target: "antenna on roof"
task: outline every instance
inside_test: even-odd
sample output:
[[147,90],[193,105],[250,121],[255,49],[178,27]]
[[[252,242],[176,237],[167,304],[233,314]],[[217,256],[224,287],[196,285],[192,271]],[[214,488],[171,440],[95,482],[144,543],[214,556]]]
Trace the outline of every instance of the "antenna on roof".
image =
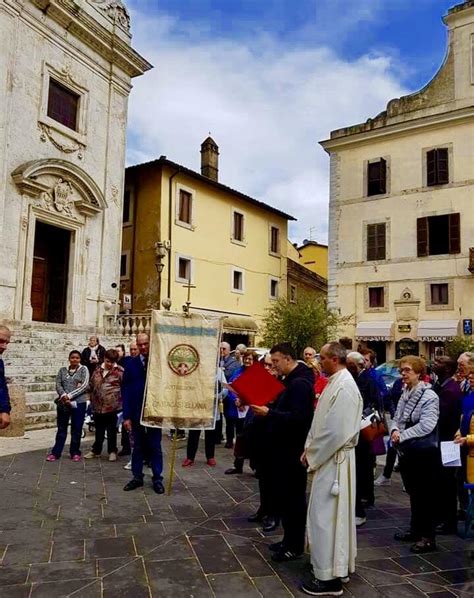
[[316,229],[316,226],[313,226],[309,228],[309,240],[313,241],[313,233]]

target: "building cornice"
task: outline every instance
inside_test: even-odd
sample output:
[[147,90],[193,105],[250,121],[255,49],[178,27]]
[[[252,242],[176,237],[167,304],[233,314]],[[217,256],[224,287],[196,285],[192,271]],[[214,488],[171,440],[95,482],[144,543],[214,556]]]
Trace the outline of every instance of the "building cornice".
[[32,3],[51,19],[59,24],[67,31],[108,61],[116,65],[131,77],[136,77],[151,69],[152,65],[141,56],[129,45],[112,31],[99,24],[94,18],[81,8],[77,0],[31,0]]
[[338,150],[352,148],[357,146],[379,141],[385,141],[393,137],[413,134],[419,132],[424,132],[431,129],[438,129],[463,124],[470,121],[474,121],[474,106],[470,106],[460,109],[406,121],[387,126],[383,128],[365,132],[354,135],[321,141],[320,144],[328,154]]

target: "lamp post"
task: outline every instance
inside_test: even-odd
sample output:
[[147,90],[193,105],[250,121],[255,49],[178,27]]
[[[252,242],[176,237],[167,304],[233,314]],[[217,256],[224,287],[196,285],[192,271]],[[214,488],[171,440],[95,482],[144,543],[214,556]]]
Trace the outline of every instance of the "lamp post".
[[[154,243],[155,255],[155,267],[157,272],[158,280],[158,309],[160,309],[161,295],[162,277],[162,273],[165,266],[164,259],[167,255],[170,250],[170,246],[169,241],[158,241]],[[163,305],[165,309],[169,310],[171,306],[171,301],[168,297],[163,300]]]

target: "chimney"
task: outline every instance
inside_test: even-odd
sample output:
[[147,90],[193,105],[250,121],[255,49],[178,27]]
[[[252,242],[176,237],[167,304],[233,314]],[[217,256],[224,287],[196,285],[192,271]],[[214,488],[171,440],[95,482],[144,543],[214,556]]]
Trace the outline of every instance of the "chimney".
[[216,181],[218,180],[218,156],[219,154],[218,147],[214,140],[209,136],[201,145],[201,174],[206,177]]

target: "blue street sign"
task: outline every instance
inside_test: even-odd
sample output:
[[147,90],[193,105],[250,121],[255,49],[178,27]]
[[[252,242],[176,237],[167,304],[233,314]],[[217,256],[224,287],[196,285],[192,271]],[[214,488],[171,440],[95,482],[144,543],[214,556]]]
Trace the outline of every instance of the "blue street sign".
[[466,335],[472,335],[472,324],[473,320],[471,319],[463,319],[463,334]]

